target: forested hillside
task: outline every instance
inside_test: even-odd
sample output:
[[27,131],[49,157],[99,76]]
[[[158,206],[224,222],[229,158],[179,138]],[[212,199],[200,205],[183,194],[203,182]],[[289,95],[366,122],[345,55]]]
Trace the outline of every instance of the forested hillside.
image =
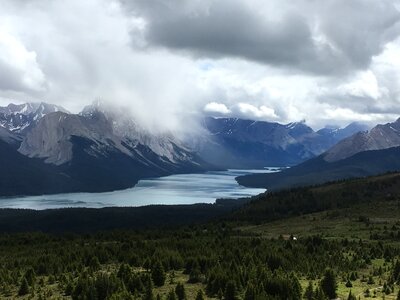
[[[56,235],[36,232],[4,233],[0,236],[0,296],[6,299],[224,299],[332,299],[338,297],[342,299],[398,299],[400,276],[400,174],[388,174],[383,176],[335,183],[262,195],[234,212],[205,223],[194,225],[184,225],[177,228],[164,229],[161,220],[157,229],[99,231],[86,234],[68,234],[66,229]],[[20,211],[2,211],[3,215],[10,213],[8,220],[11,224]],[[183,219],[186,212],[181,210]]]

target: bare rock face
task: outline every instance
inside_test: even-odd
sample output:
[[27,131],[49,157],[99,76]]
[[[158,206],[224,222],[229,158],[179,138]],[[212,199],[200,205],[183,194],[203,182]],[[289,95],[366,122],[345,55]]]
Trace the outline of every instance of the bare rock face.
[[332,162],[344,159],[352,156],[360,152],[372,150],[381,150],[400,146],[400,119],[392,123],[388,123],[383,125],[378,125],[369,131],[360,132],[343,140],[327,151],[324,155],[325,161]]
[[60,165],[72,159],[72,149],[73,145],[71,141],[72,136],[82,137],[94,142],[90,150],[92,155],[101,155],[107,147],[116,148],[126,153],[130,152],[122,146],[120,140],[114,136],[111,126],[105,117],[101,114],[94,115],[90,118],[61,112],[57,112],[49,114],[42,118],[34,128],[29,132],[19,148],[19,152],[30,157],[43,158],[48,163]]
[[170,163],[196,163],[192,154],[192,150],[187,147],[185,143],[169,132],[151,132],[136,122],[130,113],[125,111],[122,107],[110,107],[103,103],[97,101],[92,104],[84,108],[80,115],[87,117],[90,117],[97,113],[102,113],[111,124],[114,135],[121,139],[122,143],[128,147],[131,151],[135,152],[145,160],[146,155],[142,149],[144,147],[158,156],[163,160]]

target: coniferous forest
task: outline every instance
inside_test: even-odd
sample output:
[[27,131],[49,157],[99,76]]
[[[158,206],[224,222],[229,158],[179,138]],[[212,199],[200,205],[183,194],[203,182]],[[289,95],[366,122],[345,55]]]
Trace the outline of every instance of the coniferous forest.
[[400,174],[389,174],[379,177],[337,182],[313,187],[296,189],[257,196],[242,206],[206,221],[198,220],[170,227],[161,228],[156,220],[156,226],[143,229],[133,224],[131,229],[114,228],[109,230],[80,232],[10,232],[3,228],[0,238],[0,288],[1,298],[8,299],[224,299],[361,299],[399,299],[400,269]]

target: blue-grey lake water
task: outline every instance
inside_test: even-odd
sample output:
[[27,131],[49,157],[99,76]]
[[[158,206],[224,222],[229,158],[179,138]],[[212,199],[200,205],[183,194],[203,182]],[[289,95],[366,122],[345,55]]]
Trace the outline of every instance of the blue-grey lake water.
[[254,173],[265,173],[278,171],[278,168],[266,168],[261,170],[237,170],[215,171],[197,174],[182,174],[156,178],[140,180],[138,184],[132,188],[110,192],[98,193],[76,193],[18,197],[6,198],[0,198],[0,208],[9,208],[46,209],[72,207],[89,207],[96,208],[116,206],[140,206],[156,204],[183,204],[206,203],[214,203],[217,198],[235,198],[246,197],[256,195],[265,191],[264,189],[248,188],[238,185],[234,178],[238,176]]

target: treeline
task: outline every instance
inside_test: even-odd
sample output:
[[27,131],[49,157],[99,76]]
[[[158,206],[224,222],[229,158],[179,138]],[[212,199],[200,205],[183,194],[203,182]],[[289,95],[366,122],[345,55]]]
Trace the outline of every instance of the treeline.
[[246,222],[255,223],[266,222],[296,216],[335,209],[348,208],[359,204],[378,203],[381,201],[397,201],[399,210],[400,210],[400,174],[389,174],[383,176],[359,179],[347,180],[326,184],[320,186],[310,187],[295,188],[282,191],[262,194],[258,196],[231,215],[225,219],[236,222]]
[[[385,260],[384,270],[379,272],[388,272],[392,274],[385,284],[393,291],[395,283],[399,281],[400,265],[396,261],[400,252],[398,245],[344,240],[328,240],[315,236],[300,240],[268,240],[257,237],[240,236],[240,233],[221,224],[212,226],[189,228],[172,231],[117,232],[86,235],[82,236],[76,235],[55,236],[44,234],[31,234],[1,235],[0,240],[0,293],[5,296],[13,295],[13,291],[17,290],[20,295],[35,294],[45,299],[50,298],[46,291],[46,286],[55,284],[61,295],[79,299],[153,299],[157,297],[156,288],[162,286],[167,282],[179,284],[174,275],[182,271],[187,277],[187,282],[182,283],[200,284],[199,293],[221,299],[299,299],[305,294],[300,285],[299,278],[305,278],[323,283],[327,267],[331,269],[335,278],[342,278],[350,282],[361,278],[357,271],[371,266],[372,260],[380,258]],[[314,294],[328,297],[321,284],[320,290],[313,290]],[[169,297],[179,297],[174,289]]]
[[216,219],[231,212],[236,208],[246,203],[249,199],[230,200],[218,199],[215,204],[171,205],[154,205],[139,207],[111,207],[98,209],[90,208],[72,208],[43,210],[13,209],[0,209],[0,233],[36,231],[58,233],[70,232],[81,233],[89,233],[99,231],[121,229],[145,229],[165,227],[166,228],[175,228],[184,225],[203,223]]

